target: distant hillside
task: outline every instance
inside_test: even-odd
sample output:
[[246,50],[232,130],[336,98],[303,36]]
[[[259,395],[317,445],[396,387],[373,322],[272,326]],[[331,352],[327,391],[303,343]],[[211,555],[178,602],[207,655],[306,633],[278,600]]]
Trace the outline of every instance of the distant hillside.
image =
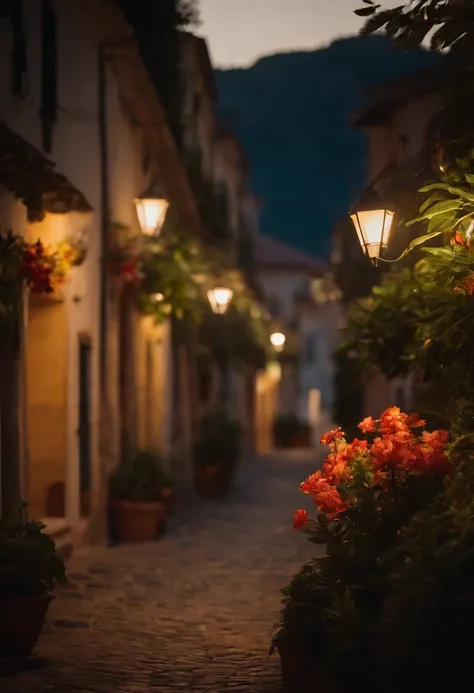
[[382,36],[343,38],[322,50],[281,54],[265,57],[248,69],[218,70],[217,77],[223,116],[233,124],[252,161],[254,190],[266,201],[262,216],[262,231],[312,254],[325,256],[329,250],[329,236],[334,222],[347,212],[355,193],[366,183],[365,164],[366,155],[363,135],[350,128],[348,116],[361,105],[364,90],[368,87],[403,75],[434,63],[436,56],[427,52],[399,52]]

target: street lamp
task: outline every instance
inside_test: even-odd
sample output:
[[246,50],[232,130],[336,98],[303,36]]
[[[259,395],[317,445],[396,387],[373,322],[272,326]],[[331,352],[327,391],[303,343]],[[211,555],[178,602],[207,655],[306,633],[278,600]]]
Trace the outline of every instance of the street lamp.
[[154,184],[145,192],[134,200],[135,205],[140,226],[143,234],[149,236],[158,236],[163,226],[169,205],[169,202],[165,195],[163,190],[160,185]]
[[214,313],[220,314],[224,314],[227,310],[233,297],[233,292],[231,289],[224,287],[217,287],[212,289],[207,292],[208,299],[212,309]]
[[275,351],[279,352],[283,351],[286,341],[286,335],[280,332],[275,332],[270,335],[270,341],[275,350]]
[[373,187],[369,186],[361,196],[353,208],[350,215],[356,230],[360,245],[365,255],[375,264],[381,257],[382,252],[387,247],[393,220],[394,212],[388,209],[381,197]]

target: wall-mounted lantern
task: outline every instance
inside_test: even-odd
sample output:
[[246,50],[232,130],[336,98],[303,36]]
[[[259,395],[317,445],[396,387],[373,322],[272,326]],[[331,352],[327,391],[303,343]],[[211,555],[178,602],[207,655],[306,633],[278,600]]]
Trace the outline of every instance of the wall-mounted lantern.
[[169,206],[169,202],[165,195],[161,185],[155,184],[134,200],[141,229],[143,234],[149,236],[158,236],[163,226]]
[[286,341],[286,335],[280,332],[275,332],[270,335],[270,341],[275,351],[279,352],[283,351]]
[[215,288],[208,291],[207,294],[209,302],[214,313],[221,314],[225,314],[232,300],[233,296],[233,291],[229,288],[220,286]]
[[350,214],[351,218],[356,230],[360,245],[365,255],[375,264],[387,247],[390,236],[394,214],[384,203],[378,192],[370,185],[364,192],[354,206]]

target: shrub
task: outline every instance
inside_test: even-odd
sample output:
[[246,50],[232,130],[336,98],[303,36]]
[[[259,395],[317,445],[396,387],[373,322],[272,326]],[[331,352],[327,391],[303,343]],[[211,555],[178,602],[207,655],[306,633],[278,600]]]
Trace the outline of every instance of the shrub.
[[159,452],[151,450],[138,450],[130,458],[123,461],[114,473],[111,479],[110,490],[111,496],[115,501],[127,500],[133,502],[151,502],[157,500],[159,486],[172,484],[172,479],[168,469],[168,462]]
[[194,448],[194,461],[199,466],[215,465],[219,466],[228,464],[236,461],[240,450],[240,446],[242,435],[242,428],[239,422],[229,418],[223,410],[215,410],[203,418],[200,424],[199,436]]
[[64,584],[66,580],[64,562],[53,541],[44,531],[45,525],[40,522],[28,521],[24,519],[18,522],[4,520],[0,519],[0,596],[37,596],[50,595],[58,584]]
[[311,542],[326,548],[326,553],[303,568],[284,591],[282,617],[274,641],[276,645],[280,637],[288,637],[297,642],[303,658],[308,663],[329,666],[333,678],[342,683],[350,683],[358,676],[367,687],[374,671],[373,662],[366,654],[372,650],[374,624],[383,612],[388,588],[388,578],[391,564],[382,560],[398,543],[401,529],[419,512],[428,506],[440,493],[446,476],[451,470],[450,450],[447,431],[426,431],[422,420],[416,415],[409,416],[392,406],[376,421],[369,417],[359,424],[366,437],[348,444],[339,428],[322,437],[321,442],[331,448],[321,470],[317,471],[301,484],[301,490],[312,498],[318,510],[317,520],[311,520],[305,510],[297,510],[293,528],[305,530]]

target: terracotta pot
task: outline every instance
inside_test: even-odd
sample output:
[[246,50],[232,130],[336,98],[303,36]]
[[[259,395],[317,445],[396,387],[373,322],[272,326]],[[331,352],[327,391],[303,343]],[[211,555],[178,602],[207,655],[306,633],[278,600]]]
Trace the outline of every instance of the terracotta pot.
[[215,465],[209,465],[205,466],[199,466],[194,469],[194,487],[198,496],[203,497],[217,497],[219,494],[219,468]]
[[165,507],[162,502],[138,503],[127,501],[119,501],[115,503],[116,517],[116,528],[118,541],[122,543],[129,543],[153,541],[163,531],[165,523]]
[[282,687],[283,693],[314,693],[317,687],[318,693],[337,693],[336,687],[328,678],[327,673],[322,666],[309,665],[307,660],[301,655],[301,648],[288,637],[282,636],[276,643],[276,647],[279,653],[282,673]]
[[27,656],[35,647],[41,633],[47,611],[53,597],[49,596],[0,596],[0,655],[23,657]]
[[164,485],[158,487],[158,497],[160,501],[164,503],[167,517],[174,515],[175,509],[174,488],[170,485]]
[[306,429],[301,429],[298,433],[294,434],[290,442],[290,447],[297,448],[307,448],[311,447],[311,428],[304,428]]

